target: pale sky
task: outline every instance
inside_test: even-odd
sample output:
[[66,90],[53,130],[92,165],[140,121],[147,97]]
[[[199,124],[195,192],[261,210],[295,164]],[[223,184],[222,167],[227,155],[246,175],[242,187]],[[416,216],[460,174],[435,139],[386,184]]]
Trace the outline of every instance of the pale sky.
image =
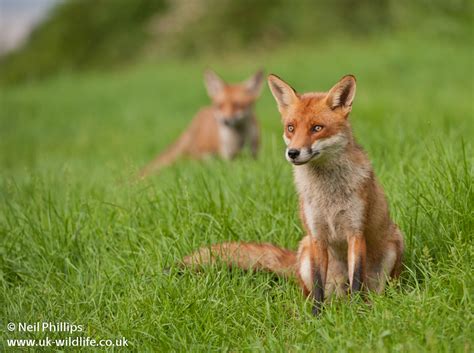
[[62,0],[0,0],[0,55],[1,55],[17,47],[23,43],[33,28],[43,19],[44,19],[48,12],[55,4]]

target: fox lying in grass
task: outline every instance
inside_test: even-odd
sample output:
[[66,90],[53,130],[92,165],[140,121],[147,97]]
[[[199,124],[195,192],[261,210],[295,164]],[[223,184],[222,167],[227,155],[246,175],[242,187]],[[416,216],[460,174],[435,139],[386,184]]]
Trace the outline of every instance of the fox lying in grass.
[[201,249],[183,259],[184,266],[194,266],[213,262],[217,260],[246,269],[260,269],[274,272],[281,275],[296,275],[305,295],[314,297],[313,313],[318,314],[326,294],[344,295],[350,288],[353,293],[359,291],[364,287],[381,293],[388,277],[396,277],[400,274],[403,248],[403,236],[397,225],[390,218],[388,206],[383,189],[376,179],[369,160],[362,148],[356,143],[348,120],[356,90],[355,76],[345,76],[326,93],[311,93],[299,94],[290,86],[275,75],[269,75],[268,80],[269,86],[276,101],[283,121],[284,131],[283,137],[286,144],[286,159],[293,165],[296,188],[299,196],[300,216],[306,232],[296,253],[270,244],[238,243],[224,243]]
[[215,73],[209,70],[205,74],[205,83],[208,94],[212,101],[212,105],[201,109],[192,121],[187,129],[178,139],[175,143],[159,155],[140,172],[140,176],[144,177],[172,163],[180,157],[185,156],[193,158],[201,158],[205,156],[218,154],[225,159],[233,159],[242,149],[246,143],[250,145],[252,155],[256,157],[258,152],[260,135],[258,123],[253,111],[254,104],[260,93],[263,81],[263,72],[259,71],[245,82],[237,84],[227,84]]

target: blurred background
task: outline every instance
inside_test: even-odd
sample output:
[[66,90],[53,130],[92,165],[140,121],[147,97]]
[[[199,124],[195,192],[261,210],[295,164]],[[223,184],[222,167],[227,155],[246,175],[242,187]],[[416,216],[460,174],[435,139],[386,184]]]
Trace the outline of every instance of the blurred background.
[[[445,142],[454,143],[462,137],[470,140],[473,125],[464,117],[473,115],[473,0],[459,0],[204,0],[0,0],[0,164],[3,170],[14,174],[31,169],[58,171],[66,165],[79,173],[96,171],[97,176],[135,171],[173,141],[185,128],[199,108],[209,103],[202,79],[203,69],[212,68],[226,80],[232,82],[244,80],[260,68],[280,75],[300,91],[329,89],[343,74],[353,73],[358,79],[358,89],[353,122],[357,135],[376,160],[390,137],[401,150],[420,143],[419,131],[427,141],[439,135]],[[280,123],[273,99],[265,87],[255,108],[262,127],[263,155],[280,160],[282,148]],[[372,133],[375,126],[380,134]],[[398,129],[402,121],[405,129]]]
[[166,58],[192,58],[211,53],[229,53],[246,50],[256,51],[269,50],[287,43],[299,43],[314,47],[333,42],[341,37],[362,41],[377,37],[389,37],[396,33],[408,33],[426,38],[447,38],[460,41],[472,38],[473,1],[466,0],[256,0],[70,0],[0,0],[0,52],[3,56],[0,62],[0,80],[8,83],[41,78],[59,72],[92,69],[115,68],[145,60],[158,60]]

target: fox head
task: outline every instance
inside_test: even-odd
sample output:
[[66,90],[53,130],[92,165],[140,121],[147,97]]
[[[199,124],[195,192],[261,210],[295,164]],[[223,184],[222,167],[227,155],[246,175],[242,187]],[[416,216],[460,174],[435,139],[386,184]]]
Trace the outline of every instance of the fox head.
[[286,151],[286,159],[295,165],[300,165],[310,162],[320,162],[342,152],[344,148],[351,140],[351,130],[348,120],[356,90],[356,78],[351,75],[346,75],[326,93],[312,93],[298,94],[291,86],[275,75],[269,75],[268,84],[277,103],[279,111],[282,117],[284,128],[283,138],[287,146]]
[[263,79],[263,72],[259,71],[254,75],[245,81],[237,84],[229,84],[223,81],[217,74],[210,70],[206,70],[204,77],[208,94],[211,99],[216,112],[216,117],[220,123],[230,127],[236,127],[251,115],[254,102],[259,96],[261,91]]

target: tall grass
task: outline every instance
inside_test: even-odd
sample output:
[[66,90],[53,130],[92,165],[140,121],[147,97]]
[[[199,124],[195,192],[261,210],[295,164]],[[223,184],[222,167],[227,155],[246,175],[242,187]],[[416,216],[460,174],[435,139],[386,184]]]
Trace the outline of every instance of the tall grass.
[[[0,201],[0,273],[2,326],[9,322],[68,322],[85,325],[87,335],[97,338],[128,337],[134,351],[412,351],[473,351],[473,190],[472,140],[474,136],[472,99],[473,81],[466,73],[473,57],[468,44],[399,37],[366,42],[346,41],[314,48],[289,46],[267,53],[164,63],[160,66],[146,65],[120,73],[97,73],[63,76],[41,83],[24,85],[3,91],[0,97]],[[280,122],[274,102],[266,89],[256,108],[263,130],[263,148],[257,162],[245,155],[230,164],[214,158],[203,162],[183,161],[145,182],[129,183],[129,176],[178,135],[198,108],[207,103],[200,72],[209,64],[231,80],[243,79],[256,69],[256,63],[265,63],[266,69],[281,75],[301,91],[327,89],[345,73],[354,73],[358,78],[358,91],[351,119],[359,142],[366,148],[390,201],[392,215],[404,232],[406,241],[405,267],[400,281],[392,284],[382,296],[370,295],[368,303],[344,299],[328,301],[320,320],[311,316],[310,307],[292,280],[279,280],[268,274],[228,271],[218,266],[199,273],[176,274],[172,264],[198,246],[228,240],[267,241],[294,249],[302,235],[290,166],[284,159]],[[64,333],[10,333],[2,330],[2,345],[7,338],[66,337]],[[168,274],[161,270],[169,265],[173,270]]]

